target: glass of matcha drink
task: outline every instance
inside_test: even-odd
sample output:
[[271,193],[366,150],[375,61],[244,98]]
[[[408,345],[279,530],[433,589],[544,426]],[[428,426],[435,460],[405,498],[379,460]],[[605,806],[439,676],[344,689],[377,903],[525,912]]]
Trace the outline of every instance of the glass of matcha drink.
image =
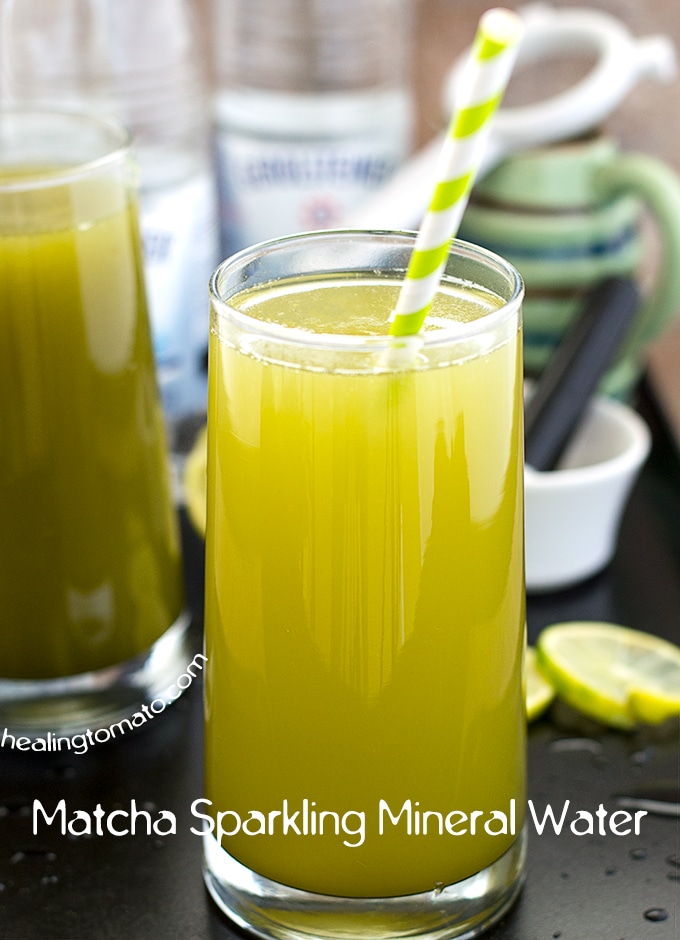
[[0,724],[13,734],[82,731],[126,719],[132,728],[137,707],[164,694],[186,665],[188,654],[178,526],[171,493],[161,412],[156,388],[143,281],[135,200],[135,174],[127,132],[116,123],[84,114],[9,110],[0,113],[0,597],[3,615],[0,637]]
[[452,243],[443,280],[422,333],[407,342],[388,336],[388,324],[413,246],[412,234],[342,231],[304,234],[259,245],[225,261],[213,275],[209,374],[206,623],[206,793],[203,802],[206,883],[215,900],[237,923],[266,938],[452,937],[477,933],[501,916],[519,892],[524,862],[525,724],[521,673],[524,646],[521,279],[500,257],[461,241]]

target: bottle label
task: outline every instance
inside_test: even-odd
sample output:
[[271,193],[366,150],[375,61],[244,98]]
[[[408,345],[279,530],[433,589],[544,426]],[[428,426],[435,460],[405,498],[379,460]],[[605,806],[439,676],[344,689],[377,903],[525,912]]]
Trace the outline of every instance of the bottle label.
[[140,198],[140,225],[143,239],[146,283],[157,372],[165,414],[172,420],[205,409],[207,392],[206,364],[209,322],[207,282],[218,261],[218,225],[214,182],[207,172],[165,187],[143,189]]
[[301,231],[342,227],[349,213],[360,205],[364,198],[388,179],[405,156],[406,141],[403,133],[328,142],[315,140],[291,141],[244,135],[223,128],[218,137],[223,249],[227,254],[265,239]]

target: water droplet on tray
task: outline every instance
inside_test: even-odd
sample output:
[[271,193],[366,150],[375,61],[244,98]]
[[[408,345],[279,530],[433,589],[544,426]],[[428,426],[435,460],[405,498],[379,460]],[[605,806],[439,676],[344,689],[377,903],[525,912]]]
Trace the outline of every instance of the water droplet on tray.
[[4,818],[10,816],[18,816],[23,817],[31,815],[31,806],[26,803],[22,800],[11,800],[1,806],[0,807],[0,818]]
[[638,848],[630,850],[629,855],[630,858],[637,861],[647,859],[648,855],[648,851],[643,848]]
[[590,738],[570,738],[553,741],[549,746],[550,750],[556,753],[586,751],[598,755],[602,754],[603,748],[601,743]]
[[630,756],[630,760],[634,765],[641,766],[648,764],[651,761],[655,754],[655,749],[652,747],[648,747],[634,753]]
[[43,859],[49,862],[54,862],[57,858],[57,853],[48,849],[40,847],[29,847],[22,850],[17,850],[10,858],[10,864],[18,864],[27,860],[30,858]]

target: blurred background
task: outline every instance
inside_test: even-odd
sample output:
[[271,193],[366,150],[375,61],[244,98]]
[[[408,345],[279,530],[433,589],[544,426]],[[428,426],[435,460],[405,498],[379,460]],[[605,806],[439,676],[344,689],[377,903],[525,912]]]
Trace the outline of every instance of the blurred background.
[[[413,0],[411,30],[412,43],[408,68],[414,102],[413,149],[421,148],[443,126],[442,88],[451,65],[470,42],[480,16],[491,4],[483,0]],[[612,135],[625,151],[638,151],[658,158],[680,174],[680,75],[668,81],[641,80],[602,125],[604,133]],[[671,40],[677,53],[680,49],[680,20],[675,3],[664,0],[587,0],[578,4],[555,0],[550,6],[565,9],[579,7],[600,11],[618,18],[636,38],[662,34]],[[542,100],[562,91],[584,76],[594,65],[594,55],[585,48],[580,56],[563,55],[515,72],[505,99],[508,105],[523,105]],[[651,344],[648,356],[649,379],[677,439],[680,443],[680,326],[664,331],[662,339]],[[212,0],[194,0],[209,81],[215,82],[215,39],[212,29]],[[523,5],[512,2],[508,6],[520,10]]]
[[[458,55],[469,45],[481,13],[494,4],[485,0],[413,0],[411,80],[416,98],[414,147],[424,144],[442,124],[441,89],[446,73]],[[626,100],[606,124],[606,128],[619,138],[627,148],[641,148],[662,158],[680,172],[680,76],[667,85],[647,81],[631,91]],[[590,0],[574,3],[555,0],[550,5],[557,8],[582,7],[604,11],[622,20],[637,37],[661,33],[669,36],[680,51],[680,19],[676,5],[668,0]],[[508,94],[507,103],[535,101],[567,86],[581,73],[570,57],[532,70],[532,75],[514,76]],[[213,43],[219,43],[210,26],[213,0],[193,0],[200,26],[205,63],[214,77]],[[593,62],[585,53],[582,63],[584,70]],[[503,5],[519,10],[524,5],[511,2]]]

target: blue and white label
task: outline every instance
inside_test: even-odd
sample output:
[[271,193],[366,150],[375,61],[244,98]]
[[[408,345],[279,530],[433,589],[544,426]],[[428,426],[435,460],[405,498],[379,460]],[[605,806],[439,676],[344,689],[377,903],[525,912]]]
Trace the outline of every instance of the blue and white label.
[[206,172],[164,187],[142,189],[140,201],[140,222],[144,247],[145,273],[157,370],[164,410],[170,421],[205,410],[207,394],[206,364],[209,324],[208,280],[219,259],[219,236],[216,192],[213,177]]

